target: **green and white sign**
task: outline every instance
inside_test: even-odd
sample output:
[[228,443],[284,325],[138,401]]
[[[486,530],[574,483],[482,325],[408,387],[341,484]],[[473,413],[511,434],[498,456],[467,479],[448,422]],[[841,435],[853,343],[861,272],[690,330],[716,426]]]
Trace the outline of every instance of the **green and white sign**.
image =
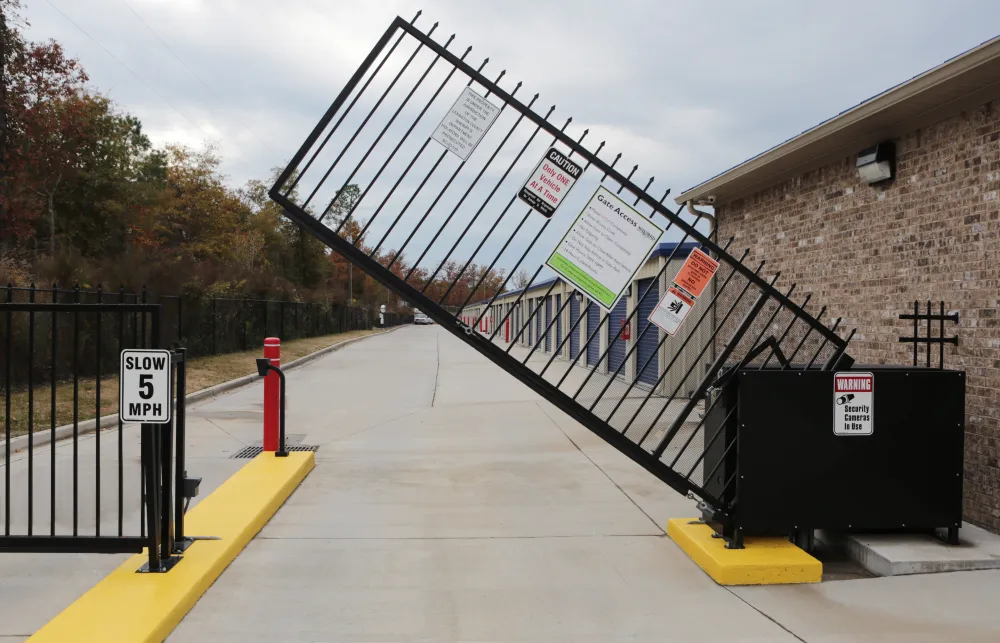
[[545,263],[608,311],[611,309],[629,285],[664,232],[646,217],[635,210],[604,187],[598,187],[593,196]]

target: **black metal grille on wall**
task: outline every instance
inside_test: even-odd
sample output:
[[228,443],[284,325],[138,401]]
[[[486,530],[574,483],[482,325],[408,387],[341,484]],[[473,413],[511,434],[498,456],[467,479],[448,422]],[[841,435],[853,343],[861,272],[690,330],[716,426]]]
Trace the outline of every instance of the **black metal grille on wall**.
[[[814,316],[793,299],[795,286],[779,291],[764,262],[744,265],[750,251],[731,250],[732,240],[716,244],[706,221],[663,205],[670,190],[652,197],[654,177],[644,178],[637,165],[628,167],[609,141],[590,147],[589,133],[541,102],[508,78],[505,71],[487,72],[488,59],[473,63],[472,47],[454,51],[455,35],[440,43],[433,38],[436,24],[426,33],[399,17],[388,28],[273,186],[270,194],[297,223],[678,491],[720,505],[723,492],[705,489],[704,454],[714,444],[704,425],[710,389],[720,386],[719,376],[732,365],[830,369],[847,361],[847,341],[822,323],[823,310]],[[622,322],[638,332],[627,334],[609,326],[608,314],[592,315],[598,304],[586,298],[573,315],[574,326],[560,326],[572,296],[552,297],[558,283],[545,261],[597,186],[602,186],[665,230],[663,241],[694,242],[722,264],[714,279],[714,290],[701,297],[684,323],[705,331],[674,338],[635,318],[659,292],[659,282],[674,256],[667,257],[660,272],[634,288]],[[549,147],[582,166],[584,173],[551,217],[536,212],[516,195]],[[451,153],[433,137],[436,128],[466,88],[488,101],[500,112],[470,154]],[[357,185],[361,196],[348,208],[337,200],[350,185]],[[510,281],[519,274],[517,294]],[[564,345],[573,340],[572,359]],[[639,345],[645,365],[637,363]]]

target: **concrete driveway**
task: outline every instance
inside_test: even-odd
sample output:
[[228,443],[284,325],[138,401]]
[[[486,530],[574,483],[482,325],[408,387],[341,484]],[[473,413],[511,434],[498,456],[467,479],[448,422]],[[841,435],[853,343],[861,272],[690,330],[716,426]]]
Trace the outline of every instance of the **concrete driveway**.
[[[934,576],[829,582],[814,586],[726,589],[713,583],[663,534],[667,518],[695,514],[691,504],[438,326],[407,328],[351,346],[289,375],[290,432],[319,447],[316,470],[184,620],[170,641],[733,641],[1000,640],[1000,616],[986,598],[1000,592],[999,572],[972,572]],[[229,395],[197,410],[242,441],[239,416],[259,400],[259,391]]]

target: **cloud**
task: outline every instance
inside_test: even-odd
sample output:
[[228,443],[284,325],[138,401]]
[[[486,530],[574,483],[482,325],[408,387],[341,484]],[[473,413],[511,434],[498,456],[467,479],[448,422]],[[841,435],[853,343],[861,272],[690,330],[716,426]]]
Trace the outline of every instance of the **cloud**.
[[286,162],[396,14],[409,19],[423,6],[418,24],[426,30],[437,20],[439,41],[456,32],[454,51],[473,45],[473,65],[489,55],[488,76],[506,68],[505,87],[523,81],[522,96],[541,93],[539,106],[558,105],[553,122],[574,116],[573,132],[591,127],[590,141],[607,140],[607,151],[623,151],[623,163],[640,165],[642,176],[656,175],[656,185],[679,192],[884,89],[990,38],[1000,19],[1000,5],[989,0],[959,0],[942,5],[929,0],[843,1],[835,8],[788,0],[754,3],[734,1],[709,3],[579,0],[540,4],[523,0],[483,3],[448,0],[411,1],[239,0],[52,0],[31,2],[25,11],[32,39],[56,38],[81,60],[97,86],[111,95],[121,108],[140,117],[157,144],[176,141],[195,146],[214,139],[225,158],[224,169],[234,184],[267,176],[271,167]]

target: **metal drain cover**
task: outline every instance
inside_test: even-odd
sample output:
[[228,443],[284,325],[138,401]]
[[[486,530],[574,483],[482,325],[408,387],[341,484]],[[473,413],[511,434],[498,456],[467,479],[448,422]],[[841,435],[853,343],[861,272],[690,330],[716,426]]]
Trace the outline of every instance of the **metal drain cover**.
[[[230,456],[231,459],[252,459],[263,452],[263,447],[259,445],[255,446],[247,446]],[[318,447],[313,445],[286,445],[285,449],[289,452],[297,451],[302,452],[316,451]]]

